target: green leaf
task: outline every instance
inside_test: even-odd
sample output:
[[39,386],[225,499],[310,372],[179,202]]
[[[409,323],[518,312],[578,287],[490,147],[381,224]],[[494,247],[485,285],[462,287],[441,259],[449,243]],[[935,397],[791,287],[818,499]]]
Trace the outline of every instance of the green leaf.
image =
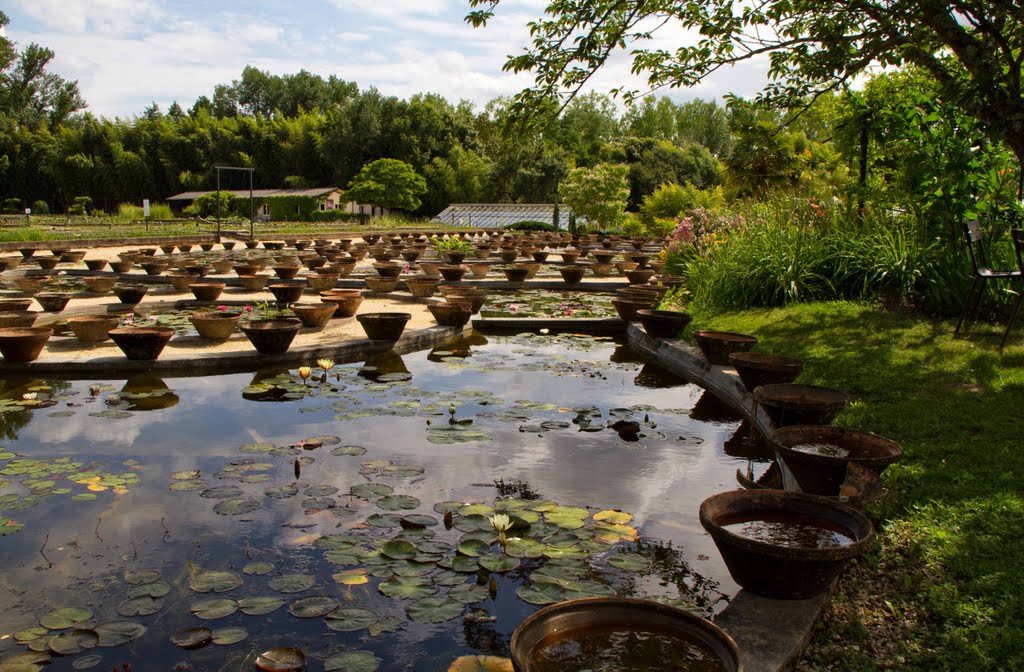
[[273,590],[285,593],[294,593],[301,592],[315,586],[315,579],[313,576],[297,573],[289,573],[273,578],[268,582],[268,586]]
[[540,605],[553,604],[561,601],[565,599],[565,590],[559,586],[554,584],[543,583],[530,586],[522,586],[517,589],[516,594],[520,599],[531,604]]
[[244,598],[238,602],[240,610],[247,615],[262,615],[270,613],[281,607],[286,602],[282,598],[275,596],[260,596]]
[[324,660],[324,672],[375,672],[379,667],[381,660],[370,652],[362,651],[347,651],[341,653],[335,654],[328,657]]
[[462,615],[464,608],[463,604],[455,600],[438,596],[424,598],[410,604],[406,610],[407,615],[414,621],[426,623],[439,623],[456,618]]
[[202,600],[193,604],[190,609],[193,614],[197,617],[204,620],[212,620],[227,617],[239,610],[239,602],[230,598],[211,598],[213,599]]
[[327,627],[332,630],[342,632],[356,631],[368,628],[374,624],[379,620],[378,614],[368,609],[356,607],[338,609],[328,615],[326,621]]
[[194,592],[227,592],[242,585],[243,581],[238,575],[233,572],[227,571],[209,571],[198,574],[190,579],[189,586]]
[[324,596],[315,596],[298,599],[290,605],[289,612],[294,616],[301,618],[314,618],[324,616],[332,612],[340,606],[338,601],[332,597]]
[[479,559],[480,566],[494,573],[504,573],[515,569],[520,566],[520,559],[504,555],[489,555]]
[[214,630],[212,634],[212,643],[220,645],[230,645],[244,640],[250,635],[246,629],[239,627],[230,627]]
[[448,597],[465,604],[474,603],[482,601],[489,597],[489,590],[484,586],[464,583],[460,585],[452,587],[448,592]]
[[415,576],[411,577],[395,576],[379,585],[378,589],[382,594],[399,599],[415,599],[430,596],[438,591],[429,578]]
[[92,609],[85,607],[64,607],[49,612],[40,619],[40,625],[51,630],[59,630],[72,628],[77,624],[89,620],[93,615]]

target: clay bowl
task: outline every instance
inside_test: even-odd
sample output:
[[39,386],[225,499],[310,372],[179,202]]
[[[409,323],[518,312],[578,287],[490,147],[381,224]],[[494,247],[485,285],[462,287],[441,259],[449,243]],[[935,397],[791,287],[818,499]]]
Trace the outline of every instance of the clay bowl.
[[41,353],[47,341],[53,333],[53,329],[48,327],[13,327],[9,328],[0,328],[0,354],[6,362],[30,362],[36,360]]
[[165,244],[158,247],[165,255],[169,255],[173,253],[176,248],[176,246],[172,244]]
[[[593,597],[565,601],[545,607],[535,612],[522,621],[512,634],[510,649],[513,669],[517,672],[529,672],[536,653],[550,643],[603,634],[608,635],[610,644],[613,633],[655,633],[680,640],[703,653],[700,669],[711,669],[723,672],[742,672],[743,668],[736,643],[726,632],[706,619],[682,609],[650,600],[616,597]],[[584,657],[565,670],[586,669],[596,660]],[[591,653],[605,657],[611,652],[606,646]],[[605,669],[618,669],[610,662],[608,668],[598,663],[592,667]],[[622,659],[621,664],[632,666],[638,661]],[[660,669],[654,661],[643,661],[651,665],[649,669]]]
[[212,302],[217,300],[223,291],[225,286],[225,282],[204,282],[200,281],[187,286],[197,301],[204,302]]
[[239,283],[246,291],[253,292],[260,291],[264,289],[269,279],[269,276],[260,274],[254,274],[250,275],[238,275]]
[[27,312],[33,300],[24,298],[13,298],[11,299],[0,299],[0,312]]
[[108,262],[106,259],[88,259],[84,261],[84,262],[88,270],[93,271],[101,271],[107,266]]
[[235,246],[236,245],[235,241],[225,241],[227,242],[222,242],[221,244],[224,250],[232,250]]
[[102,342],[110,339],[109,332],[118,327],[119,320],[117,316],[105,315],[86,315],[66,318],[69,327],[80,342],[91,343]]
[[728,356],[733,353],[750,351],[757,343],[757,339],[753,336],[728,332],[700,330],[693,332],[694,339],[707,360],[712,364],[725,365],[729,364]]
[[287,351],[303,323],[296,319],[277,319],[275,320],[254,320],[240,323],[239,327],[260,354],[269,355],[283,354]]
[[111,291],[116,284],[118,280],[116,276],[92,276],[82,278],[83,281],[88,291],[93,293],[104,294]]
[[395,290],[399,281],[398,277],[367,276],[364,280],[371,293],[387,293]]
[[562,276],[565,283],[570,285],[580,283],[585,275],[587,269],[585,265],[568,264],[559,268],[559,272]]
[[289,265],[276,265],[272,268],[279,279],[286,280],[292,280],[297,276],[301,267]]
[[214,310],[212,311],[199,311],[192,314],[189,318],[191,323],[196,330],[200,337],[211,340],[222,341],[230,337],[241,320],[243,312]]
[[613,306],[622,320],[629,322],[637,320],[637,311],[644,309],[651,309],[657,301],[653,300],[628,298],[616,298],[611,300]]
[[146,361],[155,361],[176,331],[169,327],[121,327],[109,331],[110,336],[129,360]]
[[165,276],[170,284],[176,291],[183,292],[188,290],[189,286],[198,280],[198,276],[182,273],[172,273]]
[[803,369],[803,360],[785,356],[751,352],[730,353],[728,359],[729,363],[735,368],[741,380],[748,390],[752,391],[760,385],[791,383],[799,376]]
[[149,275],[154,275],[154,276],[162,274],[170,265],[164,261],[147,261],[140,264],[144,271]]
[[36,300],[42,307],[44,311],[53,312],[59,312],[63,310],[72,297],[71,293],[61,292],[42,292],[35,295]]
[[329,269],[331,273],[337,273],[339,277],[348,277],[352,272],[357,262],[356,258],[350,257],[345,257],[334,260]]
[[338,308],[338,304],[333,302],[323,302],[318,304],[308,303],[309,304],[298,303],[294,303],[289,307],[306,328],[323,328],[333,316]]
[[191,251],[193,245],[188,243],[183,243],[176,246],[178,251],[182,253],[187,253]]
[[238,276],[250,276],[255,274],[259,269],[258,265],[249,263],[237,263],[233,265],[233,269]]
[[508,281],[518,283],[525,282],[530,272],[530,268],[516,266],[514,267],[507,267],[503,269],[503,271]]
[[763,407],[777,428],[794,425],[828,425],[849,402],[849,395],[841,391],[826,387],[790,383],[786,384],[762,385],[753,391],[754,400]]
[[[836,479],[834,472],[841,472],[847,462],[855,463],[880,474],[891,464],[902,458],[903,450],[900,444],[892,440],[873,433],[828,425],[795,425],[781,428],[772,433],[770,441],[802,485],[804,481],[802,474],[809,480],[816,474],[824,474],[825,480]],[[805,487],[805,491],[812,492]]]
[[9,311],[5,312],[0,312],[0,328],[12,328],[16,327],[23,328],[32,327],[39,314],[39,313],[31,311]]
[[336,318],[349,318],[355,315],[364,298],[362,294],[359,290],[338,290],[331,292],[320,292],[322,302],[336,304],[337,308],[333,316]]
[[441,265],[438,270],[446,282],[458,282],[462,280],[468,270],[468,268],[458,265]]
[[[873,525],[864,515],[850,507],[817,496],[767,489],[724,492],[705,499],[699,510],[699,520],[716,544],[733,579],[744,588],[756,594],[775,599],[806,599],[825,592],[847,563],[867,550],[873,536]],[[736,526],[742,524],[758,526],[774,524],[786,527],[770,535],[742,535]],[[794,533],[792,525],[804,525],[809,534]]]
[[33,294],[41,290],[47,281],[47,277],[29,277],[14,278],[14,282],[18,289],[25,293]]
[[131,271],[136,263],[132,260],[122,260],[115,262],[110,262],[111,269],[115,272],[120,273],[127,273]]
[[214,246],[214,243],[202,243],[201,242],[200,247],[203,251],[208,252],[212,250]]
[[442,286],[438,290],[449,300],[459,298],[469,300],[474,314],[479,312],[487,300],[488,296],[487,290],[462,285],[452,286]]
[[646,284],[654,275],[654,271],[651,269],[638,269],[634,270],[630,270],[623,273],[631,284]]
[[227,258],[223,258],[210,262],[210,265],[216,274],[225,274],[233,270],[234,266],[233,260]]
[[60,261],[60,256],[52,256],[50,257],[34,257],[35,260],[41,269],[46,270],[53,270]]
[[533,251],[531,254],[533,260],[539,263],[545,263],[547,260],[550,253],[546,251]]
[[474,278],[479,279],[486,278],[492,267],[490,263],[469,263],[468,267]]
[[267,289],[274,295],[277,302],[283,306],[300,300],[307,286],[305,281],[294,281],[290,282],[279,282],[268,284]]
[[409,276],[403,279],[407,289],[413,297],[424,298],[429,297],[435,294],[440,283],[440,279],[423,275],[421,276]]
[[646,309],[636,310],[636,316],[644,327],[645,331],[653,338],[677,339],[680,333],[692,319],[691,314],[673,311]]
[[[878,499],[882,491],[882,483],[878,473],[852,462],[847,462],[843,469],[843,477],[837,489],[824,494],[816,495],[860,509]],[[743,469],[737,469],[736,476],[738,483],[745,489],[765,489],[784,490],[782,472],[777,462],[773,461],[767,470],[757,479],[753,480],[743,473]]]
[[318,292],[330,290],[335,286],[339,277],[339,273],[332,273],[322,272],[318,273],[312,272],[306,275],[306,282],[311,289]]
[[473,313],[471,305],[466,302],[460,302],[456,303],[432,303],[427,306],[438,325],[449,327],[462,327],[468,323]]
[[402,264],[394,263],[375,263],[373,266],[377,272],[381,277],[392,278],[398,278],[400,275],[404,267]]
[[396,312],[382,312],[378,313],[366,313],[355,316],[369,339],[385,341],[398,341],[407,323],[411,318],[411,314]]

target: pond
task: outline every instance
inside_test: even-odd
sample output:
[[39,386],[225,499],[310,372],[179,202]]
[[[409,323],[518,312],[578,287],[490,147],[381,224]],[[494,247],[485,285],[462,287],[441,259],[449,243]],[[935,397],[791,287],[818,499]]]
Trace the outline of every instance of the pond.
[[614,318],[618,315],[611,302],[612,296],[606,293],[574,291],[519,290],[517,291],[492,291],[480,313],[480,317],[489,318],[525,317],[536,318]]
[[[738,590],[696,518],[704,497],[735,486],[735,469],[747,462],[725,451],[740,422],[709,408],[702,391],[644,360],[623,344],[601,337],[523,335],[489,338],[474,334],[444,347],[399,357],[391,353],[357,364],[195,378],[108,380],[5,380],[0,398],[0,538],[2,633],[0,655],[31,661],[36,649],[58,651],[47,670],[95,669],[176,670],[253,669],[255,657],[272,647],[291,646],[309,652],[309,670],[444,670],[461,654],[507,655],[511,631],[539,605],[571,597],[612,593],[668,600],[711,616]],[[171,642],[179,632],[183,643],[214,642],[193,651]]]

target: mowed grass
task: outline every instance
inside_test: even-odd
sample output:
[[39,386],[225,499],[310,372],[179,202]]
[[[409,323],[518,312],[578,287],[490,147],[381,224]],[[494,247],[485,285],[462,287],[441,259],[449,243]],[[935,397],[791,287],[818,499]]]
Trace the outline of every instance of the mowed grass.
[[827,670],[1024,670],[1024,323],[1016,330],[1002,355],[997,346],[1005,325],[972,324],[968,334],[952,338],[955,321],[933,319],[910,313],[886,311],[868,304],[838,302],[797,305],[781,309],[695,315],[694,326],[756,334],[759,351],[796,356],[806,361],[800,382],[836,387],[852,394],[853,404],[836,420],[840,425],[873,431],[899,441],[905,448],[905,460],[884,472],[888,495],[869,510],[879,532],[877,549],[843,578],[801,668]]

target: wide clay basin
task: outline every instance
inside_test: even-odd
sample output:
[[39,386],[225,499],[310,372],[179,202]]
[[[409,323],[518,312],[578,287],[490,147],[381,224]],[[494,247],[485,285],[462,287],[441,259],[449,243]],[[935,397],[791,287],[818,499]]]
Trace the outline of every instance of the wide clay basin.
[[777,428],[794,425],[828,425],[849,402],[850,396],[841,391],[828,387],[792,384],[784,384],[762,385],[753,391],[754,400],[763,407]]
[[53,333],[53,329],[48,327],[13,327],[11,328],[0,328],[0,353],[5,361],[22,363],[36,360],[41,353],[47,341]]
[[728,355],[737,352],[745,352],[751,350],[757,343],[756,337],[744,334],[729,332],[700,330],[692,333],[695,341],[707,360],[712,364],[729,365]]
[[195,312],[188,318],[200,337],[211,340],[223,341],[229,338],[242,318],[243,314],[237,311],[224,311],[215,310]]
[[699,520],[716,544],[733,579],[744,588],[756,594],[775,599],[805,599],[825,592],[848,562],[867,551],[873,536],[872,521],[851,507],[820,497],[777,490],[739,490],[712,495],[702,503],[699,510]]
[[129,360],[155,361],[176,331],[169,327],[122,327],[110,330],[109,335]]
[[785,462],[804,491],[813,494],[826,494],[844,479],[847,464],[855,463],[880,475],[887,466],[902,458],[903,448],[896,442],[873,433],[828,425],[797,425],[780,428],[771,434],[770,441],[781,459]]
[[109,332],[117,327],[119,323],[119,317],[110,315],[87,315],[66,318],[68,325],[79,341],[89,343],[102,342],[110,339]]
[[450,327],[461,327],[468,323],[473,313],[471,304],[465,303],[432,303],[427,306],[438,325]]
[[692,319],[691,314],[664,310],[642,309],[635,312],[636,316],[644,327],[648,335],[655,338],[673,339],[678,337],[680,333]]
[[[849,461],[843,468],[843,477],[837,488],[828,492],[815,495],[823,497],[861,509],[878,498],[882,491],[882,482],[878,474],[871,470]],[[739,468],[736,473],[737,480],[742,487],[749,489],[765,489],[784,490],[782,471],[777,462],[773,461],[765,472],[756,479],[752,479]]]
[[733,352],[728,357],[729,363],[736,369],[737,373],[747,389],[751,391],[762,385],[792,383],[799,376],[803,369],[803,361],[796,358],[766,353],[746,352]]
[[258,353],[266,355],[274,355],[286,353],[295,336],[302,327],[302,323],[296,319],[279,319],[277,320],[256,320],[240,323],[239,328],[248,338]]
[[357,315],[356,317],[369,339],[373,340],[392,341],[398,340],[404,330],[406,324],[411,318],[411,314],[396,312],[381,312],[379,313],[366,313]]
[[317,303],[319,304],[307,303],[294,303],[289,307],[306,328],[323,328],[334,315],[338,307],[338,303],[328,302]]

